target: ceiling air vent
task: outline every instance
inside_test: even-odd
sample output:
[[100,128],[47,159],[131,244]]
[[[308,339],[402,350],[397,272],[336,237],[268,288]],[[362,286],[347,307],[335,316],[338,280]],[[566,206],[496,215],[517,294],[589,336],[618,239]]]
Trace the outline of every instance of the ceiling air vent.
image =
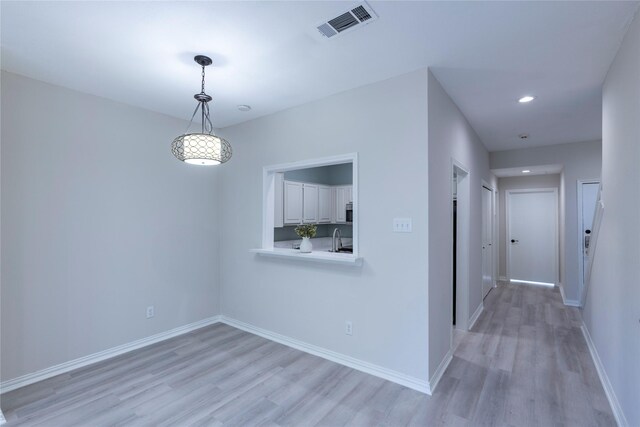
[[357,8],[351,10],[351,14],[352,12],[358,20],[362,22],[366,21],[372,18],[371,14],[362,6],[358,6]]
[[347,12],[327,22],[329,25],[338,32],[344,31],[360,23],[358,19],[350,12]]
[[362,26],[361,24],[367,24],[377,19],[377,16],[368,4],[364,2],[359,5],[317,26],[318,30],[323,37],[330,38],[345,33]]

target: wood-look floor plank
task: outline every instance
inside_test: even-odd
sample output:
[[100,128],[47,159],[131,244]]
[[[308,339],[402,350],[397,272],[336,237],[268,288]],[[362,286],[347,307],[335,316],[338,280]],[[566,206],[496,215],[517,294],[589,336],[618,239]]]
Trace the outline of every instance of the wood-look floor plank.
[[502,424],[504,419],[505,404],[507,395],[509,376],[508,372],[498,369],[490,369],[485,379],[483,387],[478,400],[477,407],[472,419],[472,425],[477,426],[492,426]]
[[0,401],[9,426],[274,426],[470,426],[614,426],[615,421],[582,334],[579,310],[563,306],[558,289],[521,285],[501,284],[485,298],[485,309],[471,332],[456,332],[454,357],[433,395],[428,396],[401,386],[267,340],[223,324],[217,324],[3,394]]
[[343,426],[349,424],[356,415],[360,408],[364,407],[369,400],[383,385],[385,381],[379,378],[361,373],[356,379],[354,388],[341,399],[339,403],[320,420],[317,425],[321,426],[332,427]]
[[416,410],[416,412],[408,424],[410,426],[444,426],[450,424],[455,420],[458,426],[460,420],[466,420],[464,424],[469,422],[465,418],[455,415],[451,409],[451,405],[455,391],[459,383],[459,379],[445,374],[439,383],[435,393],[431,397],[425,396],[422,402]]

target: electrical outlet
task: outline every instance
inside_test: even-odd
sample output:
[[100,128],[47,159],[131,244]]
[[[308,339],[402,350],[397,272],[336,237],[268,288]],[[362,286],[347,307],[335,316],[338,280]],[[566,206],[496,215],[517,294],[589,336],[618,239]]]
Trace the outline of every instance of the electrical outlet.
[[345,326],[345,334],[349,335],[353,335],[353,326],[351,321],[346,321]]
[[394,218],[393,223],[393,231],[396,232],[408,233],[412,232],[412,219],[410,218]]
[[155,313],[155,311],[154,306],[148,306],[146,310],[146,318],[148,319],[154,317]]

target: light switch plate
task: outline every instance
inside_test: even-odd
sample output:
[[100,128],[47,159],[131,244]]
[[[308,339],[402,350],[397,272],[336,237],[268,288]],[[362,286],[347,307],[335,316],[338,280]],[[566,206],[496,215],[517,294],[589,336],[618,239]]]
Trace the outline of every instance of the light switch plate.
[[408,233],[412,232],[412,219],[410,218],[394,218],[393,223],[393,231],[395,232]]

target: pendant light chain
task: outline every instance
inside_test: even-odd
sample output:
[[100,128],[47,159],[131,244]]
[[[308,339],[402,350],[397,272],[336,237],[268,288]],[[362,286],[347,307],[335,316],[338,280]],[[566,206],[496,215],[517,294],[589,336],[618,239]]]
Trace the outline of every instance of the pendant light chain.
[[[201,121],[201,126],[202,132],[204,135],[205,131],[205,107],[206,103],[203,101],[201,101],[202,107],[201,116],[202,114]],[[201,74],[202,78],[201,89],[201,94],[204,95],[205,93],[205,67],[203,64]]]
[[205,92],[205,67],[206,66],[202,65],[202,70],[201,74],[202,78],[201,89],[201,93],[204,94]]

